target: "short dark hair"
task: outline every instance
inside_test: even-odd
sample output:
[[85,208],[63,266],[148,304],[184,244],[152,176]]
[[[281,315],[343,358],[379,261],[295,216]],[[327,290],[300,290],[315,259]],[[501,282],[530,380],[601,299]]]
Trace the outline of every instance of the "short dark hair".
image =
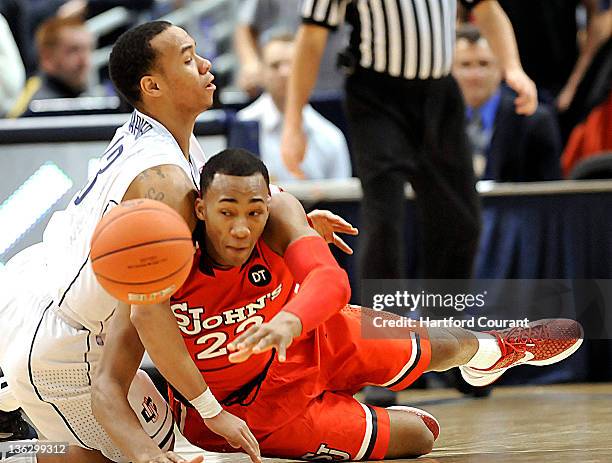
[[157,57],[155,51],[150,43],[152,39],[173,25],[168,21],[152,21],[128,30],[119,37],[112,49],[109,61],[109,70],[111,79],[118,92],[133,106],[141,100],[140,83],[141,78],[149,72],[153,66]]
[[252,153],[243,149],[225,149],[212,157],[207,161],[202,170],[200,176],[200,188],[202,196],[206,192],[217,173],[228,175],[244,177],[253,175],[259,173],[263,176],[266,183],[269,187],[269,173],[264,163]]
[[463,39],[467,40],[471,44],[476,44],[481,38],[481,33],[477,27],[469,23],[465,23],[457,28],[456,36],[456,40]]

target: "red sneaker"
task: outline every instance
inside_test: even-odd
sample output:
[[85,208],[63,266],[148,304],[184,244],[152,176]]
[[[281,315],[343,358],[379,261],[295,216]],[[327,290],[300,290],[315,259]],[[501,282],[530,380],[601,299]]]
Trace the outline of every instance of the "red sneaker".
[[402,406],[391,406],[386,409],[393,410],[397,410],[404,411],[415,414],[421,418],[427,427],[432,433],[435,441],[438,437],[440,433],[440,425],[436,418],[432,415],[425,411],[414,407]]
[[508,368],[522,364],[541,366],[556,363],[569,357],[581,346],[584,336],[582,327],[577,321],[566,319],[546,319],[530,322],[528,327],[520,327],[499,331],[486,332],[496,337],[502,353],[501,357],[497,362],[487,369],[480,369],[464,366],[460,367],[463,379],[469,384],[475,386],[485,386],[497,380]]

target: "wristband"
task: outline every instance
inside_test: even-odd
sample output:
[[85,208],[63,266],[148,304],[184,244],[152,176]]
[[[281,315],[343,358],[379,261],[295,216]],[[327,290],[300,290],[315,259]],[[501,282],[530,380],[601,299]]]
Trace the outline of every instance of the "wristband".
[[223,410],[221,406],[214,396],[208,387],[204,393],[190,401],[193,406],[204,419],[212,418],[220,414]]

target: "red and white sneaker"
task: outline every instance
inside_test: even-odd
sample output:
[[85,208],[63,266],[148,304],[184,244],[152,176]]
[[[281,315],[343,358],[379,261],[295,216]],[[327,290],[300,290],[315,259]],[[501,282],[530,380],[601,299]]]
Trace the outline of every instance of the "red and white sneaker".
[[568,319],[544,319],[529,323],[528,327],[520,327],[499,331],[486,332],[496,337],[502,353],[501,357],[497,362],[487,369],[478,369],[473,367],[461,366],[460,368],[463,379],[469,384],[475,386],[486,386],[498,379],[508,368],[523,364],[542,366],[556,363],[567,358],[577,351],[582,344],[584,335],[582,327],[578,322]]
[[440,425],[436,418],[432,415],[425,411],[414,407],[402,406],[392,406],[386,408],[389,410],[397,410],[404,411],[415,414],[421,418],[427,427],[432,433],[435,441],[439,437],[440,431]]

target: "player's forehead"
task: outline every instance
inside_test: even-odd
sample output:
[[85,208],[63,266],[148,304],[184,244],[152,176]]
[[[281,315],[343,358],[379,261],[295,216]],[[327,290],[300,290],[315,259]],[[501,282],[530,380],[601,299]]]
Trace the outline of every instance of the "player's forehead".
[[194,39],[183,29],[177,26],[170,26],[152,39],[150,43],[152,47],[156,50],[158,57],[176,56],[181,54],[188,46],[195,46]]
[[248,176],[236,176],[219,173],[216,173],[208,189],[209,197],[216,202],[224,202],[232,199],[239,202],[252,202],[265,199],[268,194],[268,187],[262,174],[258,173]]

